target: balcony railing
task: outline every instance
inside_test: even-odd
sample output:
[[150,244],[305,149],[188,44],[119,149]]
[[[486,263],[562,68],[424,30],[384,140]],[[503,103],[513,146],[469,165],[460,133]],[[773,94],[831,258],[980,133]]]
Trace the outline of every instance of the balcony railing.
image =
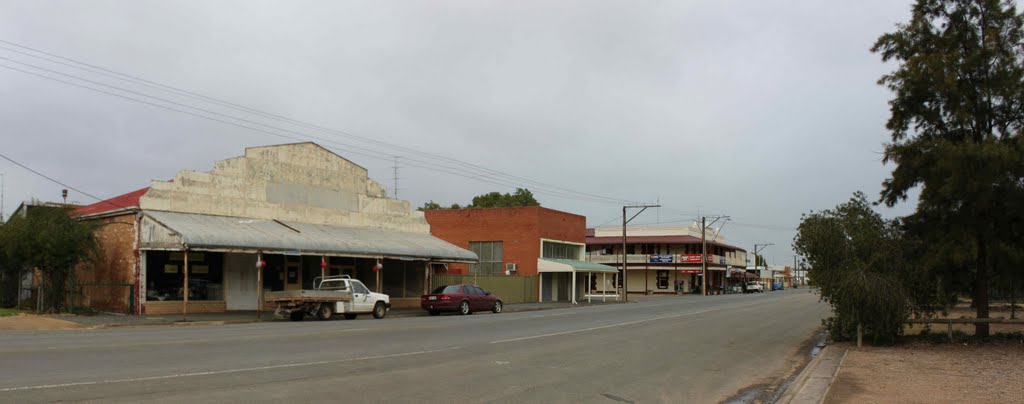
[[[700,254],[667,254],[663,255],[649,254],[627,254],[627,262],[631,264],[656,263],[668,263],[700,265]],[[708,254],[707,259],[708,264],[727,265],[743,268],[746,266],[745,258],[739,257],[728,257],[720,255]],[[586,260],[591,262],[603,264],[621,264],[622,258],[621,254],[611,254],[603,255],[587,253]]]

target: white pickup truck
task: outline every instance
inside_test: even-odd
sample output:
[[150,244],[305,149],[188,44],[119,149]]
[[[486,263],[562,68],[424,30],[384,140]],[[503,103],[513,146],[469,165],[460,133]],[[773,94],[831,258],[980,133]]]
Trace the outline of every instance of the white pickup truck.
[[286,315],[293,321],[301,321],[307,314],[314,315],[321,320],[329,320],[335,313],[341,314],[347,319],[354,319],[360,314],[372,314],[374,318],[379,319],[384,318],[387,312],[391,307],[389,295],[372,292],[359,280],[352,279],[347,275],[322,277],[314,278],[314,289],[310,290],[279,291],[266,293],[265,302],[276,306],[275,314],[282,316]]

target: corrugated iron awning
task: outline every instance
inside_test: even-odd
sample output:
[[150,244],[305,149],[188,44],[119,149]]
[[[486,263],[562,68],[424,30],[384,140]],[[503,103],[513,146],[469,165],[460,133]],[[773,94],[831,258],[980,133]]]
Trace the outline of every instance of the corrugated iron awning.
[[610,266],[584,261],[561,259],[544,258],[538,260],[538,272],[584,272],[607,273],[618,273],[618,269]]
[[476,254],[428,234],[415,233],[392,230],[350,227],[234,217],[158,211],[144,211],[141,226],[140,250],[180,250],[186,247],[193,250],[232,252],[261,252],[271,254],[288,254],[392,258],[396,259],[475,263],[479,260]]

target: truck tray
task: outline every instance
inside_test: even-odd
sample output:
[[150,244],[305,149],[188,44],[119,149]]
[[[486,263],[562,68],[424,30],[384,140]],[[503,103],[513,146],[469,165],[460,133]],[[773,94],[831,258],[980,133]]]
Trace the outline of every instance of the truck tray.
[[351,301],[352,297],[351,293],[333,291],[315,290],[295,290],[291,291],[279,291],[266,293],[265,302],[282,302],[305,301],[316,301],[320,302],[329,301]]

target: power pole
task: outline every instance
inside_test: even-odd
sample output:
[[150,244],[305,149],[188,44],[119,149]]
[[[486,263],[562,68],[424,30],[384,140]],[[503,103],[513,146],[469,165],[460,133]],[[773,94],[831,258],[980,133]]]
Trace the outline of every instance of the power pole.
[[702,295],[705,296],[709,295],[707,288],[708,283],[707,276],[707,254],[706,231],[706,218],[701,216],[701,229],[702,251],[701,257],[702,265]]
[[[628,289],[627,262],[628,256],[626,251],[627,241],[627,224],[649,207],[655,207],[660,208],[661,204],[656,204],[654,205],[631,205],[623,206],[622,211],[623,224],[622,227],[622,267],[623,277],[622,281],[623,287],[623,302],[628,302]],[[641,210],[627,220],[626,218],[627,208],[640,208]]]
[[[702,296],[709,296],[707,289],[708,282],[707,278],[707,251],[706,228],[707,230],[706,217],[701,216],[701,223],[702,257],[701,256],[702,266]],[[724,219],[728,220],[730,216],[719,216],[710,224],[713,225],[719,220]],[[718,235],[716,231],[715,240]]]
[[394,156],[394,167],[393,186],[394,194],[393,196],[396,200],[398,197],[398,190],[399,192],[398,183],[398,156]]
[[[759,251],[764,249],[765,247],[775,245],[772,243],[766,243],[762,244],[755,244],[754,247],[754,264],[755,270],[758,270],[758,253]],[[765,269],[767,269],[767,263],[765,260]]]
[[4,207],[4,189],[5,183],[4,184],[5,177],[5,173],[0,171],[0,223],[4,223],[4,217],[3,213]]

